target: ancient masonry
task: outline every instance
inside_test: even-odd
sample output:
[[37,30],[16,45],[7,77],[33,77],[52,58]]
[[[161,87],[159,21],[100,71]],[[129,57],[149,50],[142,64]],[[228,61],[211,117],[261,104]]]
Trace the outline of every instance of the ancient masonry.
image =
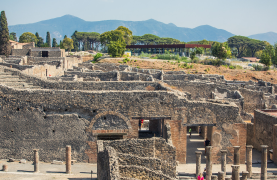
[[[142,171],[167,179],[174,178],[176,159],[180,163],[186,163],[187,139],[187,126],[202,127],[204,138],[210,139],[212,144],[211,159],[212,163],[220,163],[222,150],[226,150],[226,163],[233,163],[234,146],[240,146],[240,163],[244,163],[246,151],[247,133],[253,133],[255,129],[253,124],[247,125],[245,121],[254,121],[253,112],[257,109],[270,109],[276,108],[277,100],[275,93],[276,85],[261,81],[257,83],[251,81],[247,82],[229,81],[218,75],[208,75],[186,74],[182,72],[165,72],[157,70],[138,69],[123,65],[80,63],[71,68],[62,68],[62,75],[41,77],[26,70],[53,63],[55,59],[44,61],[38,65],[33,63],[30,56],[25,64],[19,63],[24,61],[24,57],[17,56],[18,62],[10,58],[3,57],[0,69],[0,115],[1,119],[0,134],[0,158],[24,158],[28,160],[33,160],[33,149],[40,149],[40,160],[48,162],[54,160],[65,160],[65,145],[71,145],[71,158],[81,162],[88,162],[95,163],[101,158],[108,159],[118,165],[116,172],[110,171],[109,176],[117,176],[124,179],[129,177],[126,172],[133,171]],[[158,137],[142,140],[138,139],[139,133],[138,127],[139,119],[149,119],[149,129]],[[98,168],[112,166],[111,163],[103,162]],[[163,169],[164,162],[168,162],[165,166],[172,167],[170,171]],[[51,66],[61,67],[65,65],[55,64]],[[111,138],[117,141],[102,141]],[[71,60],[62,60],[68,64]],[[47,73],[52,73],[50,69]]]

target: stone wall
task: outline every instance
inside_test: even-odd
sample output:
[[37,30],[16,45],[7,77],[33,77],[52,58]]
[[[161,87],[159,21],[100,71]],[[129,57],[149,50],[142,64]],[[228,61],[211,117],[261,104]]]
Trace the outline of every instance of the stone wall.
[[[104,169],[104,167],[108,162],[110,166],[117,164],[117,168],[113,174],[119,174],[119,178],[123,178],[148,179],[162,179],[160,178],[169,179],[174,179],[176,176],[176,151],[174,147],[166,142],[165,139],[159,138],[152,138],[150,139],[130,139],[111,141],[98,141],[98,154],[100,155],[98,158],[98,165],[100,165],[98,169],[98,179],[105,179],[109,180],[108,174],[111,174],[109,168]],[[113,155],[109,154],[109,158],[111,155],[117,161],[112,163],[108,161],[110,158],[103,159],[103,150],[109,148],[114,150]]]
[[12,49],[11,55],[14,56],[26,56],[30,55],[30,50],[28,49]]
[[[252,144],[254,148],[260,151],[261,151],[261,149],[260,145],[267,145],[269,146],[268,149],[273,149],[273,128],[276,123],[277,125],[277,117],[273,115],[268,114],[267,112],[270,112],[271,110],[255,110],[254,113],[254,125],[253,129],[254,131],[254,135],[252,138]],[[276,110],[272,110],[274,112],[276,112]]]

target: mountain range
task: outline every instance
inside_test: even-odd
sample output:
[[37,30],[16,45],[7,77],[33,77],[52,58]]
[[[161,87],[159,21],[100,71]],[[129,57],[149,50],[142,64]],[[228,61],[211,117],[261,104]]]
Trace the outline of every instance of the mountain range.
[[[151,19],[144,21],[126,21],[118,20],[90,21],[86,21],[77,17],[70,15],[67,15],[60,17],[29,24],[22,24],[9,26],[9,31],[16,33],[18,38],[22,33],[27,32],[35,33],[38,32],[40,36],[46,39],[46,32],[49,31],[51,35],[51,38],[56,38],[58,41],[63,39],[64,35],[71,36],[74,32],[76,30],[80,32],[96,32],[101,33],[115,29],[119,26],[124,26],[130,29],[134,33],[132,34],[140,36],[146,34],[152,34],[156,35],[160,37],[168,37],[177,39],[184,42],[195,41],[206,39],[206,40],[224,42],[230,37],[235,35],[225,30],[216,28],[208,25],[204,25],[194,28],[190,28],[178,27],[172,23],[167,24]],[[253,35],[249,37],[270,42],[272,44],[277,41],[277,33],[269,32],[270,33],[259,34]]]

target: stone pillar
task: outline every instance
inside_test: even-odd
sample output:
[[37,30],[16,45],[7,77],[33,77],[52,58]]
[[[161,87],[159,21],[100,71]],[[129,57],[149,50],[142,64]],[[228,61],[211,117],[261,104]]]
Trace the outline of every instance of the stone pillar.
[[268,146],[266,145],[261,145],[262,151],[261,167],[261,180],[266,180],[267,178],[267,157],[268,159],[267,154],[267,150]]
[[72,146],[68,145],[66,147],[66,174],[71,174],[71,147]]
[[250,178],[252,175],[252,152],[253,146],[252,145],[248,145],[246,146],[247,156],[247,166],[246,170],[248,171],[248,176],[246,177]]
[[211,180],[212,172],[212,165],[211,154],[212,146],[206,146],[206,180]]
[[232,165],[232,180],[240,180],[239,174],[240,166],[241,165]]
[[35,173],[39,172],[39,158],[38,149],[34,149],[33,152],[34,150],[34,171]]
[[248,174],[249,174],[248,171],[242,171],[242,176],[241,180],[247,180]]
[[223,173],[226,174],[226,160],[227,150],[221,150],[221,171],[225,172]]
[[223,171],[219,171],[221,172],[218,172],[218,180],[225,180],[225,173]]
[[275,165],[277,165],[277,125],[276,123],[273,127],[273,144],[272,142],[273,148],[273,160]]
[[216,175],[212,175],[211,178],[211,180],[218,180],[218,177]]
[[8,170],[8,166],[7,165],[3,165],[2,167],[2,171],[3,171],[7,172]]
[[233,146],[234,150],[234,165],[240,165],[240,146]]
[[201,171],[201,156],[202,152],[200,151],[195,151],[196,157],[196,177],[198,177],[198,176]]

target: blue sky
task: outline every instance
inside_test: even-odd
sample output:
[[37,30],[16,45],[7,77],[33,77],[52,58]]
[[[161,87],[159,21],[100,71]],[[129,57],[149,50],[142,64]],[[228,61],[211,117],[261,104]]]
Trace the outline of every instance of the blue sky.
[[76,16],[87,21],[116,20],[139,21],[150,19],[154,19],[166,23],[173,23],[178,26],[192,28],[202,25],[210,25],[217,28],[226,30],[237,35],[242,35],[247,36],[255,34],[269,32],[277,32],[276,14],[277,0],[0,0],[1,10],[5,10],[9,25],[24,24],[36,22],[62,16],[68,14]]

